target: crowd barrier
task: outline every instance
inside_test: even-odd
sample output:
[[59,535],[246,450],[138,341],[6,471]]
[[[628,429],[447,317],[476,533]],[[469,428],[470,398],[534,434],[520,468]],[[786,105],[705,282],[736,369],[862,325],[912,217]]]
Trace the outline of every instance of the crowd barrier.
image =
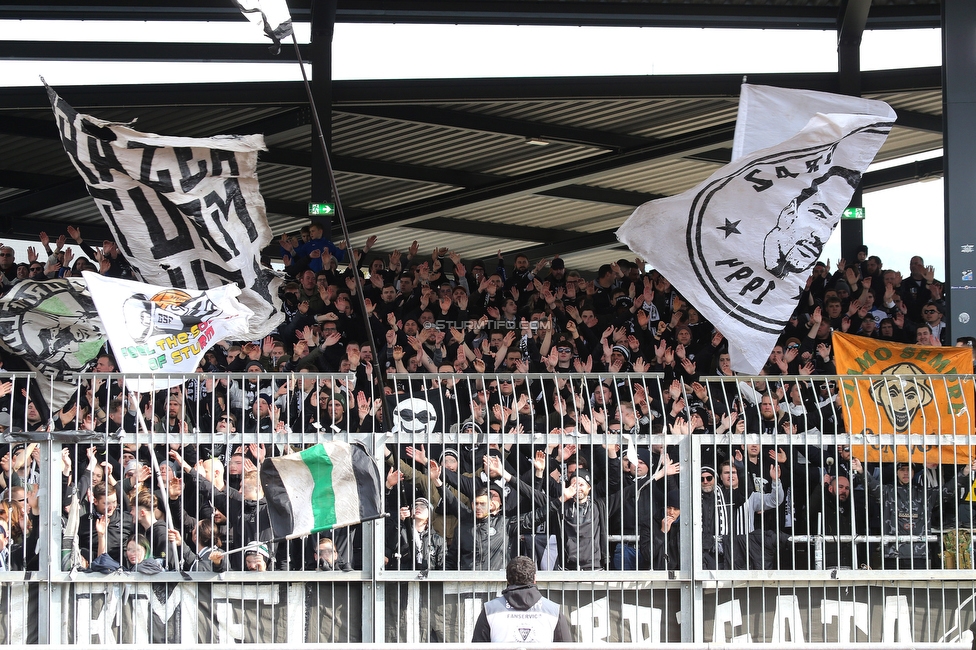
[[[0,522],[9,532],[0,581],[0,644],[294,644],[331,642],[373,645],[468,642],[482,606],[505,587],[504,559],[518,552],[536,558],[540,590],[562,606],[581,647],[604,643],[741,644],[926,644],[945,648],[970,643],[976,612],[976,574],[972,569],[973,426],[946,401],[973,390],[973,377],[707,377],[687,386],[656,374],[515,374],[508,371],[475,375],[390,375],[390,386],[381,392],[361,373],[330,375],[257,373],[138,378],[98,374],[76,376],[65,386],[31,374],[0,375],[0,424],[9,450],[1,461],[8,509],[21,508],[26,523],[19,539],[0,509]],[[216,572],[182,564],[149,573],[127,566],[124,550],[113,553],[121,567],[97,562],[88,513],[95,483],[106,483],[105,495],[118,494],[143,472],[151,489],[167,481],[167,493],[183,514],[156,514],[191,547],[194,524],[207,518],[222,528],[215,488],[192,488],[190,474],[165,468],[217,458],[232,486],[263,458],[333,439],[363,444],[381,469],[387,517],[351,529],[270,547],[266,572],[248,570],[240,552],[225,555],[228,571]],[[885,420],[884,400],[863,401],[860,385],[902,400],[909,427],[850,432],[840,403]],[[584,555],[586,529],[566,522],[587,508],[561,491],[585,474],[590,486],[589,508],[603,511],[605,530],[597,548]],[[416,497],[431,501],[430,528],[449,539],[441,556],[411,556]],[[498,491],[492,534],[462,542],[466,529],[478,530],[469,506],[481,485]],[[709,473],[721,484],[721,461],[738,458],[740,490],[719,499],[702,478]],[[250,541],[246,527],[265,524],[261,515],[228,520],[223,551],[234,551]],[[928,395],[934,407],[912,409],[912,393]],[[449,477],[447,449],[456,451],[459,478]],[[125,452],[150,469],[131,472]],[[322,545],[336,548],[332,562],[321,562]],[[899,482],[900,463],[910,463],[908,485]],[[629,466],[656,478],[632,481]],[[752,513],[752,531],[734,527]],[[249,406],[263,391],[272,404]],[[493,536],[504,532],[508,539],[500,552]],[[53,412],[46,405],[62,400],[66,408]],[[262,412],[283,421],[263,423]],[[732,409],[744,422],[722,416]],[[664,520],[678,511],[666,534]],[[774,507],[747,509],[765,500]],[[391,414],[387,426],[375,411]]]

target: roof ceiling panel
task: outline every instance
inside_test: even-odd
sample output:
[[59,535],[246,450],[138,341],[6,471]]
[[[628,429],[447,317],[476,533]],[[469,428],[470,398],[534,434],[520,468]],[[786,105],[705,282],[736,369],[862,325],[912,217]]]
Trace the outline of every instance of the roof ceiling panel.
[[[730,146],[730,141],[668,150],[666,157],[651,159],[641,139],[666,140],[734,123],[737,108],[736,75],[649,77],[516,80],[428,80],[339,82],[330,116],[333,152],[360,173],[338,170],[336,178],[346,212],[384,225],[353,233],[359,245],[369,232],[380,236],[380,249],[406,248],[417,238],[424,249],[444,244],[469,257],[540,246],[539,237],[565,232],[577,240],[564,255],[571,268],[595,269],[601,262],[629,255],[612,249],[604,235],[592,238],[594,249],[587,249],[587,234],[611,231],[626,218],[642,195],[674,195],[698,184],[721,166],[690,154]],[[137,86],[64,89],[68,101],[102,119],[124,122],[136,119],[137,129],[156,133],[199,137],[250,129],[263,130],[273,151],[259,167],[262,190],[271,205],[300,214],[271,213],[268,219],[276,233],[307,222],[301,207],[310,194],[312,130],[304,113],[287,115],[303,102],[301,84],[283,83],[262,94],[263,85]],[[433,16],[440,22],[529,22],[558,24],[683,23],[698,15],[709,26],[736,20],[779,27],[793,15],[798,27],[832,28],[844,0],[521,0],[423,2],[419,0],[338,0],[339,21],[373,12],[371,20],[420,22]],[[930,132],[942,112],[942,96],[932,69],[865,74],[872,88],[903,89],[871,95],[912,116],[893,130],[878,159],[887,160],[942,147],[942,134]],[[28,124],[35,137],[0,125],[0,144],[9,178],[35,187],[48,176],[77,182],[78,176],[55,138]],[[108,5],[155,20],[199,11],[211,20],[241,19],[232,9],[216,0],[175,0],[165,3],[108,1]],[[873,0],[870,20],[910,26],[913,15],[930,21],[939,0]],[[40,107],[35,89],[0,89],[5,115],[53,124],[51,111]],[[80,223],[101,223],[92,199],[84,197],[33,213],[30,217]],[[444,231],[458,225],[440,220],[422,228],[428,215],[497,226],[497,237]],[[58,0],[42,18],[93,15],[97,6]],[[12,228],[24,219],[3,215],[3,201],[14,205],[20,190],[0,188],[0,227]],[[833,75],[782,75],[817,88],[832,87]],[[308,19],[309,0],[292,0],[297,21]],[[539,147],[526,142],[536,132],[550,143]],[[15,6],[0,9],[4,17],[17,18]],[[912,91],[906,78],[928,87]],[[21,2],[22,16],[38,12]]]
[[[633,209],[622,206],[530,194],[513,196],[468,208],[451,210],[440,216],[506,225],[536,227],[585,232],[594,230],[586,225],[618,216],[622,213],[629,214]],[[573,221],[568,223],[565,216],[570,212],[573,216]]]
[[943,98],[940,90],[919,90],[921,91],[890,93],[866,94],[865,97],[888,102],[897,112],[899,109],[910,110],[933,115],[941,115],[943,108]]
[[895,127],[890,133],[885,143],[876,157],[876,161],[885,161],[942,148],[943,144],[942,134],[903,128]]

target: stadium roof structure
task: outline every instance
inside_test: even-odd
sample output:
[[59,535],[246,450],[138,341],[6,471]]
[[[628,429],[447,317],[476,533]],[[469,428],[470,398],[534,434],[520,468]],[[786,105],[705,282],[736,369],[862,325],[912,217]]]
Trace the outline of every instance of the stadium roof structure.
[[[613,233],[639,203],[688,190],[729,160],[742,74],[649,76],[333,81],[331,85],[331,152],[341,198],[356,246],[375,233],[383,250],[406,249],[415,238],[425,247],[446,246],[472,258],[521,251],[533,258],[560,254],[572,268],[590,269],[623,255]],[[839,47],[859,45],[863,30],[942,26],[939,0],[682,0],[476,0],[331,0],[290,0],[293,20],[304,23],[334,11],[335,22],[378,22],[771,28],[837,30]],[[310,107],[301,82],[81,86],[58,86],[59,93],[76,108],[111,121],[137,120],[140,130],[173,135],[206,136],[222,133],[264,133],[270,150],[260,156],[259,175],[274,233],[293,231],[305,223],[315,160]],[[38,231],[63,232],[64,225],[77,224],[89,238],[108,236],[92,200],[61,147],[43,88],[0,88],[0,236],[35,238]],[[943,75],[940,67],[853,73],[841,60],[839,73],[749,74],[750,83],[850,93],[852,80],[862,96],[887,101],[900,116],[877,160],[891,160],[942,148]],[[216,61],[261,62],[272,60],[266,45],[0,41],[3,59],[86,61]],[[3,3],[0,19],[162,20],[242,21],[232,0],[203,0],[74,2],[50,0],[35,5]],[[941,157],[866,174],[862,185],[866,192],[943,174]],[[303,58],[316,61],[315,43],[302,46]]]

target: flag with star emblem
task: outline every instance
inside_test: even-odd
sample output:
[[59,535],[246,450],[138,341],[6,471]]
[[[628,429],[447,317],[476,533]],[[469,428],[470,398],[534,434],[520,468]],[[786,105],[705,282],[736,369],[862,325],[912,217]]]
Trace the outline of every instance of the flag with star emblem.
[[[896,114],[886,103],[856,98],[848,112],[838,112],[844,97],[827,95],[832,102],[817,104],[818,93],[777,89],[775,106],[756,99],[746,84],[739,114],[744,134],[757,132],[750,124],[766,124],[772,132],[781,133],[793,127],[769,127],[782,117],[795,126],[798,114],[807,117],[794,135],[772,145],[743,136],[740,150],[744,153],[694,188],[679,195],[649,202],[637,208],[617,232],[618,238],[666,277],[728,340],[733,370],[757,375],[794,310],[813,267],[867,169],[892,128]],[[797,101],[791,111],[782,104],[791,95]]]

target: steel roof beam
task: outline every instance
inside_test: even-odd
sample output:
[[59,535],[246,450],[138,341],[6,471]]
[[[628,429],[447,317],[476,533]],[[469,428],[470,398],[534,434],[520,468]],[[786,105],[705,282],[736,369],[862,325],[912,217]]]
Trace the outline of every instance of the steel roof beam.
[[519,249],[509,253],[523,253],[531,260],[542,258],[550,258],[556,255],[563,257],[570,254],[584,251],[611,248],[615,249],[619,248],[626,249],[624,245],[620,243],[616,236],[616,228],[593,233],[577,234],[572,238],[549,244],[545,244],[533,247]]
[[[503,236],[508,239],[543,242],[558,241],[574,237],[572,231],[524,226],[492,223],[450,218],[433,218],[412,223],[408,226],[414,229],[465,234],[496,238]],[[293,216],[304,221],[307,217],[307,203],[266,198],[265,204],[268,212]],[[369,214],[358,210],[346,208],[347,219],[352,219],[359,215]],[[356,228],[350,222],[350,229],[354,232],[364,232]]]
[[[332,156],[333,167],[337,172],[405,180],[457,187],[465,187],[482,186],[502,180],[506,177],[451,169],[389,162],[381,160],[358,158],[346,156]],[[312,156],[308,151],[272,148],[268,151],[260,153],[259,160],[266,163],[303,168],[310,168]]]
[[4,116],[0,121],[0,134],[51,140],[59,140],[57,125],[54,119],[46,120],[42,120],[12,116]]
[[60,184],[70,179],[64,177],[55,175],[34,173],[14,170],[0,170],[0,187],[11,188],[15,188],[27,190],[35,190],[55,186]]
[[852,45],[860,45],[871,7],[871,0],[845,0],[841,8],[841,12],[837,19],[838,46]]
[[[512,0],[504,2],[437,2],[430,0],[339,0],[337,10],[337,22],[484,24],[523,24],[548,25],[741,27],[832,30],[836,27],[837,10],[832,7],[809,7],[807,2],[781,6],[730,5],[726,3],[687,3],[677,4],[601,2],[596,0],[568,2],[532,2]],[[40,4],[8,4],[0,7],[0,18],[79,20],[184,20],[235,21],[243,19],[234,6],[220,0],[173,0],[164,4],[137,3],[130,0],[102,0],[96,3],[83,4],[69,0],[48,0]],[[867,24],[868,28],[919,27],[939,27],[940,7],[932,3],[916,3],[910,6],[876,6]],[[310,0],[290,0],[289,5],[293,21],[310,21]]]
[[943,121],[941,115],[935,115],[908,110],[896,109],[897,117],[896,122],[896,126],[917,130],[940,134],[943,132]]
[[734,129],[733,124],[725,124],[658,141],[653,145],[623,153],[600,155],[537,172],[520,175],[489,186],[453,192],[374,213],[354,220],[350,218],[350,226],[358,230],[397,223],[404,225],[453,209],[475,205],[514,195],[540,192],[570,184],[575,180],[626,166],[669,157],[681,157],[712,149],[731,140]]
[[934,158],[917,161],[876,171],[865,173],[862,178],[862,190],[866,192],[877,191],[905,185],[912,183],[940,178],[944,176],[944,161],[942,156]]
[[[495,102],[546,100],[583,101],[593,99],[673,99],[679,97],[738,97],[743,75],[694,75],[478,79],[334,81],[334,109],[340,112],[345,105],[486,101]],[[308,102],[301,82],[254,82],[249,83],[112,85],[98,86],[58,86],[58,92],[76,108],[101,107],[263,105],[304,105]],[[941,88],[941,67],[863,72],[862,83],[865,94],[903,92]],[[838,92],[837,75],[832,73],[749,74],[750,83]],[[48,108],[49,103],[42,87],[0,89],[0,109]]]
[[390,162],[346,156],[333,156],[333,166],[338,171],[353,174],[366,175],[461,187],[483,186],[503,180],[502,176],[452,169]]
[[[339,2],[337,20],[353,22],[566,25],[670,27],[722,27],[832,30],[836,28],[837,14],[834,6],[812,7],[806,2],[792,5],[764,6],[758,11],[756,5],[720,3],[692,2],[663,4],[646,2],[617,3],[596,0],[567,2],[531,2],[512,0],[505,2],[452,2],[385,0],[348,0]],[[938,5],[919,3],[912,7],[894,6],[875,7],[868,24],[870,28],[889,28],[899,26],[940,26],[940,10]]]
[[88,196],[87,187],[84,181],[80,178],[65,180],[56,184],[0,201],[0,219],[19,217],[50,208]]
[[630,207],[636,207],[649,201],[664,198],[664,195],[612,189],[586,185],[573,184],[542,191],[537,193],[546,196]]
[[415,105],[367,105],[361,106],[344,105],[335,107],[336,112],[372,116],[421,124],[427,124],[493,133],[513,135],[526,138],[536,138],[610,149],[621,149],[642,146],[650,141],[646,138],[598,130],[565,126],[534,121],[499,117],[478,113]]
[[[63,220],[38,219],[32,218],[30,220],[10,219],[0,219],[0,231],[6,236],[23,239],[30,241],[36,241],[39,233],[44,232],[48,233],[52,241],[62,234],[66,234],[66,227],[71,224],[79,228],[85,242],[100,247],[104,240],[114,240],[114,236],[109,228],[103,222],[91,223],[73,222],[69,219]],[[69,244],[74,243],[69,240]]]
[[[0,41],[0,59],[11,60],[103,61],[155,61],[261,63],[274,63],[294,65],[294,60],[284,57],[277,57],[270,53],[268,46],[261,44],[211,43],[104,42],[45,41]],[[304,60],[308,57],[308,46],[300,46]]]
[[573,231],[508,224],[437,217],[412,223],[407,227],[433,231],[466,234],[495,238],[502,237],[506,239],[541,242],[560,241],[574,237]]
[[[60,85],[56,87],[58,94],[78,110],[111,107],[131,109],[142,107],[198,106],[216,106],[233,105],[256,106],[274,105],[278,106],[297,105],[306,105],[308,100],[301,82],[241,82],[243,83],[111,85],[68,86]],[[41,87],[0,88],[0,109],[15,109],[50,108],[46,92]]]
[[[705,75],[643,75],[592,77],[502,78],[362,81],[334,81],[334,110],[341,111],[348,105],[360,107],[364,105],[479,101],[496,102],[567,100],[577,101],[602,100],[701,98],[738,98],[743,77],[740,73]],[[872,71],[861,73],[866,93],[888,93],[941,88],[941,66],[898,70]],[[749,83],[832,92],[839,92],[837,73],[768,73],[747,75]]]
[[298,128],[309,127],[312,122],[311,110],[307,105],[297,107],[289,107],[282,112],[271,116],[221,129],[220,134],[233,134],[248,135],[258,133],[271,136]]

